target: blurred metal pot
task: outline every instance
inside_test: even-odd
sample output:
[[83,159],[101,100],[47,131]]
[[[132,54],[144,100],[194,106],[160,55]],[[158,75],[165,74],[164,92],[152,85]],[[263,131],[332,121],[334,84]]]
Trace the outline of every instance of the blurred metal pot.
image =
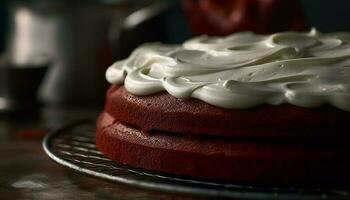
[[[104,76],[105,69],[119,56],[117,52],[122,52],[122,49],[112,49],[118,47],[120,33],[125,29],[129,32],[151,18],[156,18],[158,14],[166,10],[166,6],[160,6],[154,1],[121,1],[91,1],[42,0],[38,1],[17,1],[10,2],[10,21],[11,27],[9,32],[6,53],[13,63],[22,64],[38,63],[42,60],[49,60],[52,64],[41,88],[40,99],[44,102],[50,104],[97,105],[102,103],[107,85]],[[130,19],[131,14],[145,9],[152,13],[144,12],[144,16],[136,17],[138,19]],[[150,9],[148,5],[157,5],[155,10]],[[131,20],[134,24],[130,27],[130,22],[124,23]]]

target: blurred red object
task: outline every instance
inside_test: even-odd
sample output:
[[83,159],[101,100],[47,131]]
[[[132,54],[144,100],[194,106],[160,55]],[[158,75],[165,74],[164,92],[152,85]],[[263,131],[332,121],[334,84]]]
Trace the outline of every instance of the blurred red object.
[[187,17],[188,23],[192,32],[195,34],[222,35],[227,35],[234,32],[241,31],[252,31],[256,33],[270,33],[288,30],[293,30],[300,31],[308,28],[303,12],[300,5],[299,1],[267,0],[182,0],[182,5]]
[[49,131],[50,130],[34,129],[26,129],[24,130],[23,130],[16,132],[16,136],[17,138],[33,140],[41,140],[46,136]]

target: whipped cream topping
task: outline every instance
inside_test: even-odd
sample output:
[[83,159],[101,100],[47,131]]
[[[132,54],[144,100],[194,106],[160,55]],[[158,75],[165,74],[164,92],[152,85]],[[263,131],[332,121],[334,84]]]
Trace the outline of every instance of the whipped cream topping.
[[322,34],[313,29],[309,33],[291,32],[283,32],[270,35],[258,35],[248,32],[237,33],[226,37],[210,37],[204,36],[193,38],[180,45],[168,45],[157,43],[143,45],[138,48],[126,59],[115,63],[106,70],[106,79],[113,84],[124,84],[126,89],[131,93],[137,95],[149,95],[165,90],[175,97],[184,99],[195,98],[219,107],[237,109],[243,109],[265,104],[276,105],[287,103],[303,107],[317,107],[327,103],[343,110],[350,111],[350,33],[338,33]]

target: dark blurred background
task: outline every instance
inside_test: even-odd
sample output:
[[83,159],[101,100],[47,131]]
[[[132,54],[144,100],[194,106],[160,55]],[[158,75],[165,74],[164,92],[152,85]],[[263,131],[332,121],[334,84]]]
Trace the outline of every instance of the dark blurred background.
[[[346,0],[299,0],[309,25],[315,27],[321,32],[348,31],[350,30],[350,15],[349,13],[350,1]],[[191,34],[186,23],[184,14],[180,4],[181,4],[180,0],[167,0],[170,1],[174,1],[173,6],[166,19],[169,22],[166,30],[167,37],[164,41],[171,43],[177,43],[182,41],[191,35]],[[0,52],[5,51],[6,36],[10,25],[8,20],[10,14],[8,8],[9,2],[16,2],[14,1],[22,2],[19,0],[12,0],[10,1],[1,1],[0,4]],[[104,2],[113,2],[113,0],[107,0]],[[73,1],[68,1],[65,3],[69,4]],[[25,2],[30,2],[31,0],[22,1]],[[186,1],[193,1],[191,0],[183,0]],[[40,0],[36,1],[40,3]],[[282,2],[284,0],[278,0]],[[221,0],[216,0],[220,2]]]
[[225,35],[239,31],[249,30],[259,33],[268,33],[286,30],[309,30],[312,26],[322,32],[345,31],[350,31],[350,15],[348,11],[350,4],[348,0],[304,0],[296,1],[274,0],[143,0],[9,0],[0,2],[0,46],[1,60],[7,60],[12,66],[21,65],[34,65],[41,62],[51,63],[39,90],[40,100],[46,104],[57,104],[102,105],[104,100],[104,95],[108,85],[104,78],[104,72],[108,66],[116,60],[127,57],[134,48],[145,42],[158,41],[168,43],[180,43],[192,36],[200,34],[217,35]]
[[[350,27],[350,15],[349,13],[350,1],[346,0],[300,0],[301,5],[308,22],[311,26],[315,27],[322,32],[345,31],[349,31]],[[167,18],[169,25],[166,30],[168,35],[167,42],[174,43],[181,42],[189,36],[189,31],[186,25],[184,14],[180,4],[181,4],[179,0],[169,0],[174,2],[173,8]],[[9,13],[8,6],[9,2],[20,1],[18,0],[12,0],[10,1],[0,1],[0,8],[0,52],[3,52],[5,48],[6,37],[9,27]],[[71,3],[73,1],[67,1],[67,4]],[[183,0],[186,1],[193,1],[191,0]],[[113,3],[113,0],[109,1]],[[278,0],[282,2],[284,0]],[[27,0],[28,2],[32,0]],[[223,0],[216,0],[221,1]]]
[[[174,0],[165,0],[172,4],[170,9],[167,9],[167,12],[165,16],[165,20],[172,23],[163,23],[164,26],[157,28],[162,29],[166,29],[161,31],[168,35],[160,39],[162,39],[165,42],[173,43],[177,43],[181,42],[189,36],[185,20],[184,15],[181,9],[180,1]],[[6,39],[13,24],[11,24],[11,15],[13,14],[11,8],[14,4],[18,4],[33,5],[38,6],[38,4],[48,4],[48,2],[58,2],[63,0],[22,0],[6,0],[4,1],[0,1],[0,53],[3,53],[5,50]],[[87,2],[100,2],[101,4],[110,5],[117,4],[123,1],[117,0],[104,0],[99,1],[89,0],[84,1],[80,1],[81,5]],[[128,0],[134,4],[140,4],[140,8],[143,6],[148,5],[150,1],[142,1]],[[67,1],[63,2],[68,5],[75,4],[71,2],[77,1],[75,3],[79,2],[79,0]]]

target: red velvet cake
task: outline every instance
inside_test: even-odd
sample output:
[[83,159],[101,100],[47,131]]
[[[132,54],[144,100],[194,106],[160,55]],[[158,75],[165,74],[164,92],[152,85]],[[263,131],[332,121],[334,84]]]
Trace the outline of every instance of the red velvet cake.
[[287,32],[270,35],[256,35],[249,33],[238,33],[225,38],[211,38],[201,37],[192,39],[181,45],[170,46],[159,44],[150,44],[139,47],[128,59],[117,62],[106,71],[107,80],[113,84],[107,92],[105,109],[97,121],[96,147],[110,158],[137,168],[200,179],[263,184],[279,184],[350,183],[350,148],[348,148],[350,115],[350,69],[350,47],[346,45],[350,37],[344,33],[322,34],[312,31],[308,33]]

